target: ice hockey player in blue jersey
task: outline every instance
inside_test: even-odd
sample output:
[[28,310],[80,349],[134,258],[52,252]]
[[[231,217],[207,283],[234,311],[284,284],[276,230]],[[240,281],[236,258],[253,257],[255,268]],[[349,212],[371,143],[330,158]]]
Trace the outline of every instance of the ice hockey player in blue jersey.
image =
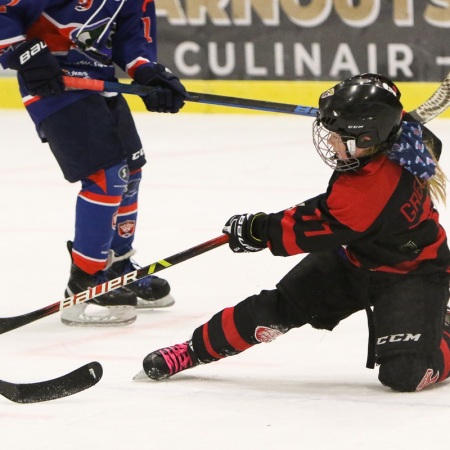
[[[42,141],[48,144],[68,182],[81,182],[81,189],[77,198],[74,237],[68,244],[71,260],[70,276],[64,295],[70,296],[134,270],[136,266],[132,259],[138,207],[138,195],[145,155],[130,109],[122,95],[101,94],[91,91],[65,91],[62,75],[116,81],[116,65],[138,84],[155,87],[154,92],[142,99],[150,112],[176,113],[183,107],[186,91],[179,78],[157,61],[156,18],[154,0],[0,0],[0,63],[2,67],[16,70],[22,99]],[[64,310],[60,319],[67,325],[121,325],[132,323],[136,318],[136,308],[153,308],[170,306],[174,303],[167,280],[151,276],[91,300],[96,305],[94,314],[85,302]]]

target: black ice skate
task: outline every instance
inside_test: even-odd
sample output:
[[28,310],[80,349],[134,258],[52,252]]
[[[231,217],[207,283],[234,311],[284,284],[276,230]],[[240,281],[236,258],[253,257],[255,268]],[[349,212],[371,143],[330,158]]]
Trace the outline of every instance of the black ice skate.
[[[74,326],[102,326],[125,325],[132,323],[136,320],[136,310],[137,298],[134,293],[123,287],[116,289],[87,301],[62,310],[61,319],[64,324]],[[65,292],[66,298],[108,281],[106,276],[106,272],[101,271],[91,275],[83,271],[72,262],[70,273],[70,277]],[[68,243],[69,252],[71,252],[71,243]]]
[[179,344],[161,349],[153,352],[146,356],[143,361],[143,371],[134,378],[138,379],[141,378],[144,372],[146,376],[154,380],[162,380],[170,377],[175,374],[187,369],[194,367],[200,364],[200,362],[196,357],[188,341],[184,343]]
[[[167,280],[152,275],[140,279],[128,285],[126,288],[135,293],[137,297],[137,308],[141,309],[160,308],[172,306],[175,302],[173,298],[170,294],[170,286]],[[129,258],[135,253],[135,249],[122,256],[114,256],[112,264],[108,271],[108,279],[113,279],[139,269],[140,267],[133,261]]]

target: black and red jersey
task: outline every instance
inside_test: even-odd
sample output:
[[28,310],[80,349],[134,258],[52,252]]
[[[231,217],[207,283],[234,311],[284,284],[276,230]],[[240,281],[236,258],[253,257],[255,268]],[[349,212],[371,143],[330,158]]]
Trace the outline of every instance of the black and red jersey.
[[450,252],[447,244],[446,233],[439,221],[439,216],[433,204],[425,185],[409,172],[387,158],[385,154],[381,154],[356,172],[334,173],[330,180],[327,192],[288,209],[266,216],[263,228],[270,250],[274,255],[285,256],[336,249],[342,252],[353,265],[364,269],[382,271],[402,274],[411,272],[420,273],[447,271],[450,266]]

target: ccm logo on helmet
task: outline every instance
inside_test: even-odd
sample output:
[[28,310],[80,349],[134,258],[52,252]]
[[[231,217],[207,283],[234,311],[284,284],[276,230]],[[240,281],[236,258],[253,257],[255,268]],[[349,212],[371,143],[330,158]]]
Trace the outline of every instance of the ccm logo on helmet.
[[388,336],[380,337],[377,340],[377,345],[381,345],[390,342],[390,343],[397,342],[417,341],[420,339],[421,335],[422,334],[418,334],[414,335],[410,333],[403,333],[401,334],[396,334]]

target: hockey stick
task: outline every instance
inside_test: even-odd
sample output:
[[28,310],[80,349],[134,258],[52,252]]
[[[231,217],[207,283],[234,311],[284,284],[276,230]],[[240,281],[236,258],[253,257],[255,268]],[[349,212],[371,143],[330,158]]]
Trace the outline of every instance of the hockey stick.
[[23,315],[5,318],[0,318],[0,334],[13,330],[55,313],[63,309],[79,304],[83,303],[96,297],[121,287],[187,260],[227,243],[229,239],[227,235],[224,234],[220,236],[164,259],[93,287],[72,296],[68,297],[60,302],[57,302],[45,307]]
[[409,113],[417,122],[424,124],[435,118],[447,109],[450,103],[450,71],[433,95],[421,105]]
[[[294,105],[264,101],[218,95],[189,92],[186,101],[221,106],[226,106],[270,112],[290,114],[313,117],[316,117],[317,112],[317,108],[301,105]],[[81,89],[108,92],[114,92],[126,94],[142,95],[147,95],[152,92],[154,88],[140,85],[106,81],[75,77],[64,76],[63,78],[66,88],[73,89]]]
[[103,371],[101,364],[97,362],[91,362],[67,374],[51,380],[33,383],[13,383],[0,380],[0,394],[10,400],[17,403],[34,403],[47,401],[61,398],[72,395],[87,389],[98,383],[102,377]]
[[[316,117],[318,109],[310,106],[286,104],[241,98],[199,93],[188,92],[188,96],[187,101],[222,106],[228,106],[232,107],[298,115]],[[140,95],[146,95],[153,91],[152,87],[130,84],[65,76],[63,78],[66,87],[72,89],[82,89]],[[444,80],[430,98],[418,107],[409,113],[418,122],[425,124],[439,115],[447,109],[450,103],[450,71]]]

